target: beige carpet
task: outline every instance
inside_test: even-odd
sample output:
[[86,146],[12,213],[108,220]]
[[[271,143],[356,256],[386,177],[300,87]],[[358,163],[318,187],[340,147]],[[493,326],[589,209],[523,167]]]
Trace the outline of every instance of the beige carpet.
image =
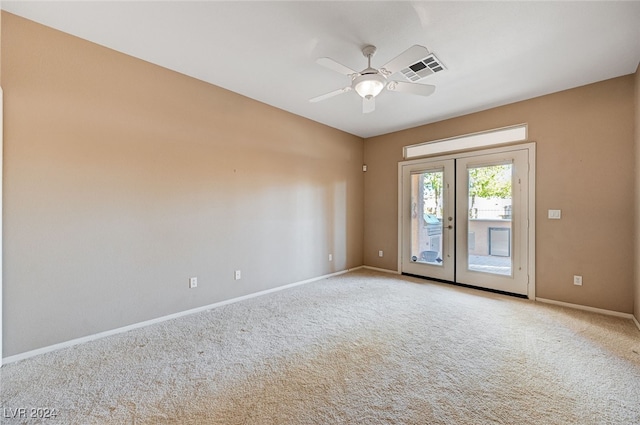
[[[557,307],[422,280],[361,270],[59,351],[3,366],[1,372],[0,423],[92,424],[640,424],[640,331],[628,320]],[[57,418],[45,420],[6,418],[18,408],[56,408]]]

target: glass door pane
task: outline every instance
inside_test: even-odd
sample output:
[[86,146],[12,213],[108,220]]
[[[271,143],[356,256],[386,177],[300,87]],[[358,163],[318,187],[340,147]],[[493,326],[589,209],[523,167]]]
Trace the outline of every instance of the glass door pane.
[[456,160],[457,173],[456,210],[457,223],[456,250],[456,282],[474,286],[517,294],[526,295],[528,290],[528,221],[527,216],[528,206],[528,153],[523,150],[508,150],[504,152],[469,155]]
[[415,262],[422,262],[441,267],[443,262],[442,247],[443,221],[443,198],[442,191],[444,180],[444,170],[439,170],[411,174],[411,260]]
[[454,256],[454,193],[455,165],[454,160],[420,161],[400,165],[402,182],[400,195],[401,225],[402,239],[401,266],[403,272],[431,278],[454,281]]
[[469,167],[467,171],[469,206],[467,227],[469,240],[467,253],[468,259],[468,270],[479,272],[511,276],[513,264],[511,255],[512,249],[512,220],[511,213],[513,205],[512,200],[512,164],[503,164]]

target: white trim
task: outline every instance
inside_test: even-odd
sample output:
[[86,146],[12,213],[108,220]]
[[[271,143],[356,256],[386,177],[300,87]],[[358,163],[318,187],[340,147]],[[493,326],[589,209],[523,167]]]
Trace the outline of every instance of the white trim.
[[137,329],[170,320],[198,313],[242,301],[290,288],[301,285],[310,283],[343,274],[362,268],[362,266],[353,268],[285,285],[222,301],[208,305],[199,307],[141,322],[87,336],[40,348],[4,358],[4,364],[8,364],[50,352],[56,351],[65,348],[119,334],[132,330]]
[[0,368],[3,364],[2,356],[3,348],[3,336],[2,327],[3,329],[2,318],[3,312],[2,306],[3,278],[2,280],[3,272],[3,267],[2,254],[3,250],[2,246],[3,234],[3,213],[2,215],[3,207],[2,201],[3,197],[3,153],[3,132],[4,134],[3,125],[3,91],[1,86],[0,88]]
[[570,308],[582,310],[606,315],[619,317],[629,319],[636,319],[632,314],[603,309],[587,306],[559,301],[541,298],[538,297],[534,299],[538,302],[540,302]]
[[398,162],[398,183],[397,216],[397,270],[398,274],[402,274],[402,267],[403,237],[404,239],[403,230],[403,215],[404,211],[403,198],[404,189],[403,168],[404,162]]
[[528,190],[528,234],[529,245],[528,250],[528,271],[529,275],[528,298],[535,301],[536,293],[536,205],[536,162],[537,154],[535,141],[526,144],[528,152],[529,169],[528,182],[529,185]]
[[368,266],[365,265],[360,268],[376,271],[393,274],[401,274],[399,271],[395,270],[393,270]]
[[525,142],[521,143],[516,143],[503,146],[491,147],[484,149],[462,152],[446,153],[442,155],[433,156],[401,161],[397,163],[400,169],[404,166],[419,163],[452,159],[457,159],[477,156],[482,155],[490,155],[496,153],[502,153],[527,149],[535,152],[536,142]]
[[403,159],[410,159],[434,155],[439,155],[454,152],[472,149],[476,150],[488,147],[493,147],[504,144],[509,143],[526,141],[528,137],[528,127],[526,123],[479,132],[442,139],[406,146],[403,149]]
[[632,314],[632,318],[635,324],[640,331],[640,323],[637,318],[633,315]]

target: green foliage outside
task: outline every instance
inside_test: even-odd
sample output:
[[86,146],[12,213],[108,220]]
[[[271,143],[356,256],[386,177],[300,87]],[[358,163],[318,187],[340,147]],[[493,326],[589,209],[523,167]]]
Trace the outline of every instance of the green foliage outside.
[[483,199],[495,198],[506,199],[512,197],[511,165],[495,165],[469,169],[469,195],[471,202],[469,209],[470,217],[474,210],[476,198],[485,198]]
[[472,199],[476,197],[483,198],[496,198],[505,199],[511,197],[511,165],[494,165],[477,168],[473,168],[469,170],[469,195]]
[[[511,165],[496,165],[473,168],[469,169],[469,196],[471,199],[470,209],[474,207],[476,198],[483,198],[487,199],[492,198],[508,199],[512,196]],[[433,198],[435,202],[435,209],[429,208],[424,208],[429,212],[441,216],[440,211],[441,205],[439,205],[443,183],[443,172],[428,172],[423,175],[423,192],[426,197]]]
[[423,179],[424,191],[425,195],[430,194],[434,199],[435,203],[435,207],[433,210],[430,208],[425,208],[425,211],[440,216],[442,215],[440,210],[441,206],[440,203],[440,199],[442,191],[443,179],[443,172],[431,172],[423,174]]

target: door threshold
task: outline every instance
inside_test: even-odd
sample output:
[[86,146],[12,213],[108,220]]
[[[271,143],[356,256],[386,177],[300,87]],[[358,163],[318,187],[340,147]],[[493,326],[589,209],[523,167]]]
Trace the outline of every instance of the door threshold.
[[493,293],[510,296],[523,299],[528,299],[527,295],[520,294],[504,291],[488,288],[481,287],[467,284],[440,279],[427,277],[419,275],[407,273],[402,272],[401,275],[427,280],[443,283],[455,286],[463,287],[478,290]]

